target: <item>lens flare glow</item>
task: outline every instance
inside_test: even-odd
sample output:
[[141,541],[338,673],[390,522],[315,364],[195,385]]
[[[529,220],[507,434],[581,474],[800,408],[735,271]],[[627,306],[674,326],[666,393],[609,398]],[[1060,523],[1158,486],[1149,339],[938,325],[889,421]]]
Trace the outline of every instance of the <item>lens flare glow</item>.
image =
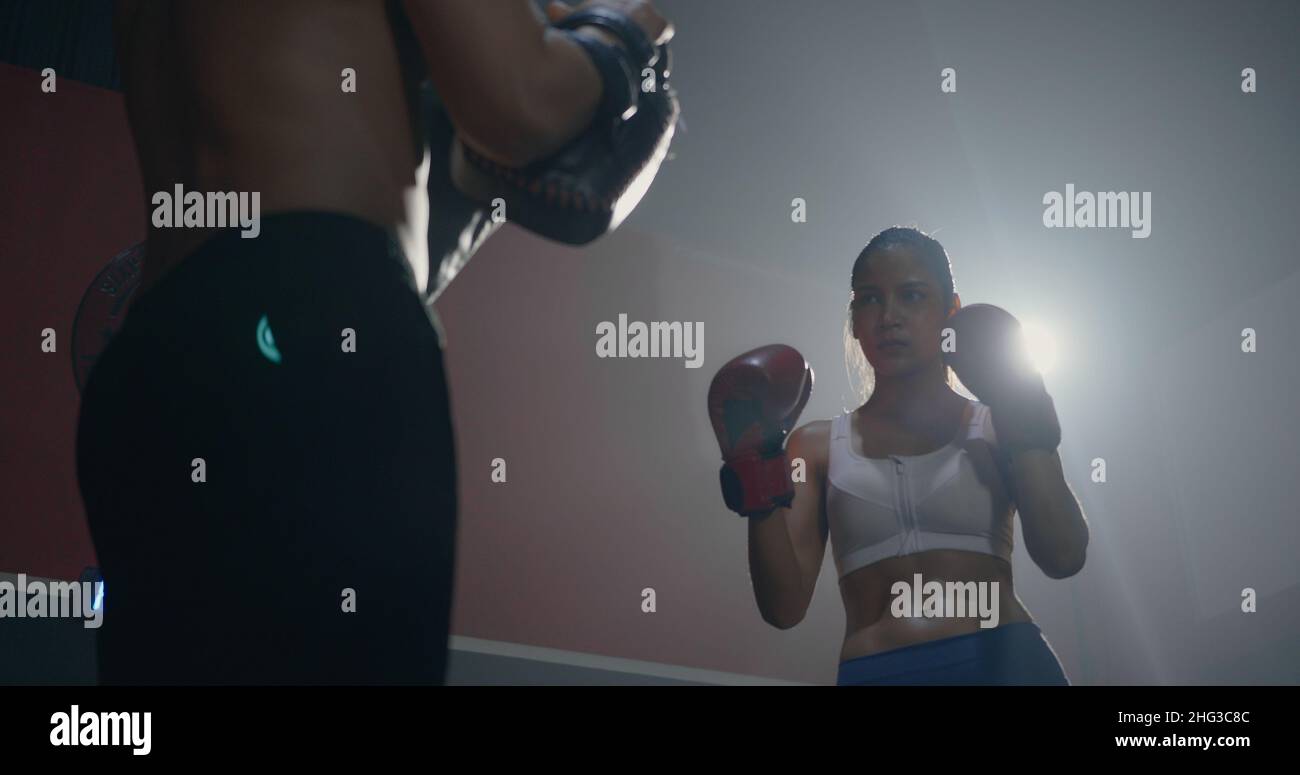
[[1044,376],[1057,366],[1059,358],[1059,352],[1055,338],[1045,326],[1032,321],[1022,321],[1022,333],[1027,355],[1032,366]]

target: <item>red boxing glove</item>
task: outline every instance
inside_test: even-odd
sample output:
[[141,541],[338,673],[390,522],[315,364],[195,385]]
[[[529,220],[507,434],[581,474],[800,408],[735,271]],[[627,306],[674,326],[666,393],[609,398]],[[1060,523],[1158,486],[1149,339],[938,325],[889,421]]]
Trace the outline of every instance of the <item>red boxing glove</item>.
[[1053,401],[1046,390],[1041,375],[1030,362],[1019,322],[1007,311],[989,304],[974,304],[962,308],[948,319],[948,326],[954,330],[954,352],[943,352],[944,359],[964,385],[983,403],[990,407],[999,446],[1009,454],[1028,449],[1054,450],[1060,444],[1061,432]]
[[708,396],[709,415],[725,461],[719,476],[725,503],[729,509],[747,517],[763,515],[780,506],[789,506],[795,496],[784,448],[785,438],[793,428],[812,391],[813,373],[798,350],[785,345],[775,344],[751,350],[731,360],[718,371],[711,383]]

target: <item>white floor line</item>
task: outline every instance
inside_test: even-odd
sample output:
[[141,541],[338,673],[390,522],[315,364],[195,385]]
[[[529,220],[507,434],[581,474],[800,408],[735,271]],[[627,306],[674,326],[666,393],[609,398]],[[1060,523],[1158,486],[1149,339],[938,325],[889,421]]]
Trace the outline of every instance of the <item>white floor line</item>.
[[769,685],[800,686],[813,684],[736,673],[732,673],[615,657],[453,635],[450,639],[450,648],[455,651],[462,651],[558,664],[598,670],[651,676],[668,679],[725,685]]

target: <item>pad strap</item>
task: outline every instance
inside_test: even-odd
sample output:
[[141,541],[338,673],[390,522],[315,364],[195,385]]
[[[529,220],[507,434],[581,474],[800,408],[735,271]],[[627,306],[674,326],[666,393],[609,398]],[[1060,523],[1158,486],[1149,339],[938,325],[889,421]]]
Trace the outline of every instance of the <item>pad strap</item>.
[[595,6],[573,12],[556,24],[556,28],[570,30],[583,26],[596,26],[608,31],[621,41],[632,59],[629,63],[635,73],[640,73],[642,69],[656,63],[659,53],[656,47],[638,24],[624,13],[608,8]]

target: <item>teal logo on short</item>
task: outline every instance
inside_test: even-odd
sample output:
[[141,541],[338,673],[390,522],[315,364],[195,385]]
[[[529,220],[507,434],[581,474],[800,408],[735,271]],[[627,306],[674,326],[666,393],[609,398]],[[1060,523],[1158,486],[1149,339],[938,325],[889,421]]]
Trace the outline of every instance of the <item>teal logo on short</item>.
[[273,337],[267,317],[264,314],[259,321],[257,328],[257,343],[260,350],[265,357],[272,362],[277,364],[281,362],[281,355],[275,345]]

